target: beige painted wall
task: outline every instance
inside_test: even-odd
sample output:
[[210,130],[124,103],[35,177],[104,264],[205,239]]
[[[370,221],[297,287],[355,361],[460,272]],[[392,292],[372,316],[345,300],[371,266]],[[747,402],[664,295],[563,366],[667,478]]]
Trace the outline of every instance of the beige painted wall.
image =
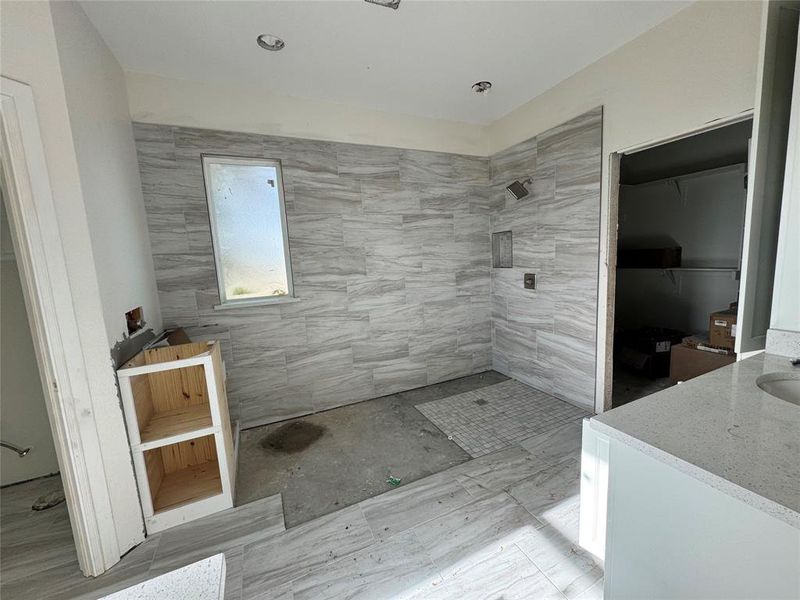
[[0,450],[0,485],[24,481],[55,472],[59,470],[28,319],[5,210],[0,197],[0,247],[2,251],[0,268],[0,439],[32,449],[24,458],[7,449]]
[[161,319],[134,142],[123,71],[79,5],[71,2],[54,2],[51,7],[75,150],[90,233],[109,344],[113,345],[127,335],[125,312],[142,305],[147,325],[157,331],[161,329]]
[[329,102],[301,99],[280,95],[255,87],[239,88],[172,79],[141,73],[126,73],[131,118],[139,122],[303,138],[487,156],[485,126],[459,122],[394,114]]
[[615,151],[691,130],[719,118],[739,113],[752,108],[755,100],[755,86],[762,3],[753,1],[731,2],[701,2],[696,3],[490,125],[488,129],[488,151],[493,154],[599,105],[604,107],[604,149]]
[[123,552],[142,539],[143,526],[138,497],[125,430],[111,363],[101,297],[73,138],[50,6],[48,2],[34,1],[27,2],[3,1],[0,25],[0,71],[3,76],[28,84],[33,92],[59,225],[61,241],[75,307],[75,316],[81,332],[80,342],[89,382],[92,406],[103,454],[91,460],[102,461],[102,469],[107,475],[103,490],[97,490],[97,502],[104,494],[108,494],[119,550]]

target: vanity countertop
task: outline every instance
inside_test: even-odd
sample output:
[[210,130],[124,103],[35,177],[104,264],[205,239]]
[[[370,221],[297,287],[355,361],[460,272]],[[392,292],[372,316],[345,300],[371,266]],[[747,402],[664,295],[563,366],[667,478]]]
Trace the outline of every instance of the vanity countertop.
[[640,450],[712,486],[800,529],[800,406],[775,398],[757,387],[756,380],[761,374],[779,371],[791,372],[800,368],[791,366],[787,357],[768,354],[759,354],[597,416],[590,420],[594,429]]
[[220,600],[224,598],[226,567],[225,555],[221,553],[156,577],[102,598],[101,600]]

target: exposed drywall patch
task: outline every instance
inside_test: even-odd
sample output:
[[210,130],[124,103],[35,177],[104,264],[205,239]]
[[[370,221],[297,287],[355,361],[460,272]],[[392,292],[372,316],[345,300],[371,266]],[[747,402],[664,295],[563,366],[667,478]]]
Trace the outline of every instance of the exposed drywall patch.
[[112,366],[115,371],[123,364],[132,358],[142,350],[145,345],[155,338],[155,334],[152,329],[144,329],[146,324],[143,320],[141,323],[141,330],[134,335],[123,334],[122,339],[115,343],[110,352],[111,354]]
[[142,307],[139,306],[125,313],[126,322],[128,335],[132,335],[141,330],[142,330],[145,324]]

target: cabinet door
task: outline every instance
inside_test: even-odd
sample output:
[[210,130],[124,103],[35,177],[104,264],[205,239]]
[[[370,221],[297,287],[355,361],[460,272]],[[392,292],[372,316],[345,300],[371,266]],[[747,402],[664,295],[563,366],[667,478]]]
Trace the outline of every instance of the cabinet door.
[[736,351],[739,355],[763,349],[770,322],[782,193],[791,107],[791,101],[797,45],[799,2],[765,2],[756,95],[756,102],[749,168],[741,280],[736,341]]

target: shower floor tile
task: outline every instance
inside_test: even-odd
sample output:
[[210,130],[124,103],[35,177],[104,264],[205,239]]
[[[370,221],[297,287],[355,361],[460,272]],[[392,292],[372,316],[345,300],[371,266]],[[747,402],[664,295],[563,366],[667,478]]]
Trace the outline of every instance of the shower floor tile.
[[590,415],[590,413],[515,380],[510,380],[501,383],[438,400],[416,405],[417,409],[462,448],[474,458],[511,446],[528,438]]

